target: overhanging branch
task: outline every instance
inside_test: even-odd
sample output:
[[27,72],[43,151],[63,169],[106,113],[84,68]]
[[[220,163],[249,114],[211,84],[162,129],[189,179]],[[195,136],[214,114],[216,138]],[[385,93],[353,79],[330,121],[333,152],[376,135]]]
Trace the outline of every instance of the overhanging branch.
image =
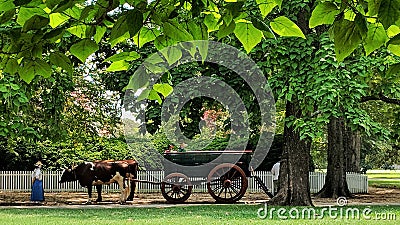
[[361,102],[365,102],[374,100],[378,100],[388,103],[393,104],[400,105],[400,99],[395,99],[387,97],[381,93],[378,94],[380,95],[374,96],[366,96],[361,98]]

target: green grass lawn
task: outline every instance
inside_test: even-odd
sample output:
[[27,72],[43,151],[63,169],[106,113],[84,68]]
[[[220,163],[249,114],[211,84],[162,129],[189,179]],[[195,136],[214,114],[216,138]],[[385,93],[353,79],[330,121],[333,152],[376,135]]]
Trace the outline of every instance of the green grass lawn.
[[400,188],[400,173],[399,171],[389,170],[380,170],[376,171],[368,171],[367,173],[369,186],[373,187],[392,188]]
[[[257,211],[262,208],[261,214],[265,213],[264,205],[198,205],[196,206],[186,206],[151,208],[110,208],[105,209],[89,208],[71,209],[49,208],[38,208],[24,209],[6,208],[0,209],[0,224],[72,224],[289,224],[388,224],[398,224],[397,218],[400,218],[400,206],[359,206],[354,209],[360,211],[360,219],[352,217],[353,214],[349,211],[347,220],[345,215],[348,208],[336,207],[336,219],[330,217],[328,211],[321,213],[323,208],[319,207],[306,209],[314,209],[317,216],[324,215],[323,218],[312,219],[308,219],[309,214],[305,213],[307,219],[301,219],[301,212],[305,207],[290,208],[286,207],[280,209],[286,211],[283,216],[296,215],[296,209],[299,214],[300,219],[282,219],[278,217],[277,208],[273,211],[272,218],[267,213],[267,218],[262,219],[257,216]],[[364,218],[362,213],[364,209],[370,212],[365,215],[371,218]],[[378,220],[377,217],[381,218],[386,217],[391,219],[383,220]],[[272,210],[272,207],[268,207],[266,211]],[[343,212],[340,218],[340,208]]]

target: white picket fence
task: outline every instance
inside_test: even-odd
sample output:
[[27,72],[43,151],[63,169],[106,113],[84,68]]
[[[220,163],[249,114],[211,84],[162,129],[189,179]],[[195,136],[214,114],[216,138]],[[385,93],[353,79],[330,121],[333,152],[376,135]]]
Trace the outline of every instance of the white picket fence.
[[[31,171],[0,171],[0,191],[19,191],[26,192],[31,191]],[[58,182],[61,176],[62,172],[58,171],[45,171],[43,174],[43,181],[45,192],[85,192],[86,190],[80,186],[78,182],[72,182],[60,184]],[[363,174],[353,173],[347,173],[347,180],[349,188],[352,193],[368,193],[368,183],[367,176]],[[317,172],[310,172],[310,193],[316,193],[323,187],[325,180],[325,173]],[[164,171],[139,171],[138,176],[139,180],[145,180],[155,182],[160,182],[164,177]],[[156,185],[147,183],[139,183],[137,189],[137,193],[147,193],[160,192],[160,185]],[[259,176],[270,190],[273,190],[272,174],[268,171],[256,171],[255,175]],[[250,178],[249,181],[248,192],[263,192],[258,186],[255,179]],[[103,190],[107,192],[119,192],[117,184],[112,184],[110,185],[104,185]],[[201,184],[193,187],[193,192],[207,192],[206,183],[202,182]]]

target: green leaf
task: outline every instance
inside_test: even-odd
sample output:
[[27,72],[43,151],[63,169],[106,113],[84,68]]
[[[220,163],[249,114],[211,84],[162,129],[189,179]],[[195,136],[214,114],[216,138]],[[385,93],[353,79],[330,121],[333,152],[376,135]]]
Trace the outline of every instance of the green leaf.
[[374,16],[378,14],[380,4],[382,0],[368,0],[368,10],[367,15],[370,16]]
[[36,66],[35,70],[37,75],[40,75],[45,78],[49,78],[51,75],[52,69],[51,71],[51,66],[43,60],[39,59],[36,59],[35,62]]
[[176,62],[182,57],[182,53],[181,49],[180,49],[176,47],[168,47],[170,48],[166,48],[162,50],[161,49],[161,53],[165,58],[169,64],[170,65],[171,65]]
[[136,91],[143,87],[148,86],[149,82],[149,75],[148,75],[143,67],[139,67],[132,76],[128,84],[125,89],[130,89],[134,91]]
[[[356,13],[354,11],[350,10],[345,10],[344,15],[344,19],[346,19],[350,21],[354,21],[355,17],[356,17]],[[339,15],[338,17],[340,17]]]
[[275,33],[272,30],[265,22],[260,20],[257,18],[252,18],[252,20],[251,21],[255,28],[259,29],[259,30],[263,31],[264,38],[272,38],[276,39]]
[[73,69],[72,64],[69,58],[63,54],[57,52],[55,53],[51,53],[50,58],[50,62],[55,65],[59,67],[60,67],[66,71],[70,74],[74,73],[73,72]]
[[36,45],[32,47],[31,52],[31,56],[34,58],[42,58],[43,50],[42,44],[36,44]]
[[[100,9],[93,5],[88,5],[90,6],[87,6],[81,11],[79,19],[80,21],[84,21],[86,18],[89,22],[92,18],[93,20],[94,15],[92,14],[97,13],[101,13],[103,9]],[[101,5],[101,2],[97,3],[100,5]],[[99,12],[96,12],[97,11]]]
[[60,25],[67,21],[69,18],[69,17],[63,14],[59,13],[53,13],[49,15],[50,19],[50,26],[53,28],[55,28]]
[[133,9],[135,10],[130,10],[125,12],[124,14],[119,17],[117,21],[114,25],[111,31],[110,37],[110,41],[114,40],[122,36],[128,32],[129,32],[130,36],[131,37],[135,36],[138,31],[140,30],[143,25],[143,15],[140,11]]
[[150,57],[146,58],[145,63],[144,63],[147,67],[147,64],[155,65],[157,64],[164,63],[165,61],[159,54],[155,53],[156,54],[152,54]]
[[13,0],[0,0],[0,12],[3,12],[8,11],[15,8],[15,6],[13,2]]
[[284,16],[281,16],[276,18],[269,24],[274,32],[281,36],[301,37],[302,38],[306,39],[303,33],[299,27],[293,22],[291,20]]
[[143,47],[143,45],[156,39],[157,36],[159,36],[160,32],[158,29],[149,29],[146,27],[142,27],[140,31],[133,37],[134,42],[139,48]]
[[45,2],[46,6],[50,9],[52,9],[57,6],[57,5],[61,3],[62,0],[46,0]]
[[229,24],[233,21],[233,17],[231,11],[230,11],[227,9],[226,9],[222,17],[222,21],[223,20],[225,24]]
[[364,47],[366,54],[367,55],[368,55],[372,52],[380,47],[384,44],[385,44],[388,39],[386,32],[384,28],[381,24],[369,24],[368,29],[367,38],[366,36]]
[[330,2],[325,2],[318,4],[313,11],[309,21],[309,28],[313,28],[320,25],[327,24],[333,24],[333,23],[335,19],[336,15],[340,13],[340,11],[334,3]]
[[261,12],[262,17],[264,18],[277,6],[278,6],[277,2],[274,0],[256,0],[256,4],[257,3],[259,8]]
[[47,39],[53,41],[51,42],[55,42],[61,38],[62,38],[63,35],[65,30],[62,28],[57,28],[55,29],[51,29],[51,31],[50,31],[43,36],[43,39]]
[[164,34],[173,39],[177,41],[189,41],[193,40],[193,36],[187,31],[186,31],[182,25],[177,22],[173,20],[170,20],[163,23],[164,33]]
[[37,30],[39,30],[44,27],[48,24],[49,24],[49,20],[48,18],[37,15],[34,15],[34,16],[27,20],[24,25],[22,31]]
[[96,32],[93,38],[95,39],[93,40],[97,43],[99,43],[103,37],[107,29],[106,27],[102,26],[96,26]]
[[200,23],[200,25],[194,21],[190,21],[188,24],[188,28],[189,32],[192,36],[194,40],[208,40],[208,31],[206,26],[202,23]]
[[11,20],[14,16],[16,12],[16,10],[14,9],[10,9],[12,10],[9,10],[5,12],[0,15],[0,24],[4,24]]
[[16,84],[11,83],[10,85],[11,89],[15,90],[19,90],[20,88],[20,86]]
[[387,30],[387,34],[389,38],[391,38],[400,33],[400,28],[398,26],[394,25],[390,26]]
[[113,62],[107,69],[106,71],[109,72],[121,71],[125,71],[129,69],[130,63],[124,60],[120,60],[120,61]]
[[76,25],[78,26],[74,26],[67,29],[67,31],[81,39],[86,38],[86,32],[89,27],[90,26],[84,25]]
[[130,51],[132,52],[122,52],[107,58],[103,61],[105,62],[109,61],[114,62],[122,60],[128,61],[132,61],[137,59],[140,58],[140,54],[134,51]]
[[143,90],[139,95],[136,100],[138,101],[142,101],[143,100],[148,99],[149,95],[151,90],[148,88],[147,88]]
[[362,38],[363,40],[367,35],[368,31],[368,27],[367,22],[363,15],[359,14],[357,14],[354,20],[355,24],[356,22],[356,27]]
[[48,15],[43,9],[39,8],[35,8],[21,7],[18,13],[17,22],[19,25],[24,26],[25,22],[29,20],[31,18],[36,15],[41,16],[46,18],[50,17]]
[[24,93],[20,93],[20,98],[19,96],[18,101],[22,103],[26,103],[30,101],[29,100],[25,94]]
[[398,0],[382,0],[380,4],[378,13],[378,17],[380,21],[383,25],[385,29],[389,28],[390,26],[395,24],[400,18],[400,1]]
[[[231,13],[233,18],[238,18],[241,13],[243,13],[243,9],[244,7],[245,1],[239,0],[241,1],[239,1],[235,3],[226,4],[226,9]],[[218,6],[214,5],[214,7],[209,7],[210,11],[213,12],[215,18],[219,20],[220,19],[220,15],[218,12]],[[209,0],[208,2],[210,2]],[[208,4],[207,2],[206,4]]]
[[195,41],[192,42],[184,42],[179,44],[181,48],[185,51],[186,51],[193,57],[195,57],[196,53],[197,53],[197,49],[195,43],[194,45]]
[[208,30],[208,32],[210,32],[215,31],[219,29],[219,19],[215,18],[216,17],[212,14],[208,14],[205,18],[204,20],[204,24],[207,26]]
[[4,72],[6,72],[12,75],[16,73],[18,69],[18,63],[16,59],[9,59],[6,64],[5,69],[4,67]]
[[164,35],[160,35],[155,39],[154,44],[157,49],[158,50],[162,50],[162,49],[173,45],[177,43],[174,39],[170,38],[169,37]]
[[69,15],[74,15],[74,17],[75,19],[79,19],[80,15],[75,15],[76,14],[72,12],[74,11],[70,9],[73,8],[76,10],[80,8],[75,7],[75,4],[76,2],[68,0],[64,0],[58,4],[57,3],[57,7],[53,9],[53,12],[64,12]]
[[164,84],[155,84],[153,85],[153,89],[159,93],[160,93],[165,97],[166,97],[172,93],[173,91],[173,87],[166,83],[162,83]]
[[160,97],[156,91],[155,90],[151,90],[148,97],[149,100],[156,100],[160,105],[162,102],[162,101]]
[[51,67],[44,61],[40,59],[35,59],[37,60],[25,60],[23,64],[23,67],[19,70],[19,74],[22,80],[23,80],[27,83],[30,83],[36,75],[40,75],[44,77],[45,78],[47,78],[51,76]]
[[218,31],[217,35],[218,39],[219,40],[224,37],[230,34],[235,30],[236,24],[235,22],[231,22],[227,27],[225,23],[224,23],[220,28]]
[[134,37],[139,31],[142,28],[143,24],[143,15],[140,11],[133,9],[135,10],[130,10],[127,15],[127,22],[128,30],[130,34],[130,37]]
[[344,19],[341,20],[334,24],[334,37],[335,49],[336,57],[338,61],[342,61],[354,51],[362,41],[362,38],[359,31],[358,30],[355,22]]
[[0,86],[0,92],[6,93],[10,92],[9,91],[5,85],[1,85],[3,86]]
[[129,32],[124,33],[122,36],[121,36],[115,39],[111,39],[109,40],[111,45],[111,47],[113,47],[117,44],[123,42],[125,42],[128,38],[129,40],[130,36]]
[[85,62],[88,57],[99,49],[98,44],[93,41],[89,39],[84,39],[73,45],[72,45],[70,49],[71,53],[72,54],[78,58],[81,62]]
[[112,30],[111,31],[110,38],[110,42],[117,39],[122,36],[129,32],[128,29],[127,21],[127,17],[125,16],[121,16],[113,26]]
[[234,32],[235,35],[243,45],[247,53],[249,53],[257,44],[261,42],[263,35],[262,31],[259,30],[254,27],[251,23],[245,22],[239,22],[238,24],[237,22]]
[[207,41],[200,41],[195,43],[200,54],[202,58],[202,60],[203,64],[206,59],[208,55],[209,46],[209,42]]
[[387,75],[395,75],[400,73],[400,63],[398,63],[390,65],[388,71],[387,70]]
[[390,39],[387,44],[398,45],[400,45],[400,34],[395,35],[394,37],[390,38]]
[[387,48],[389,48],[387,49],[395,55],[398,56],[400,56],[400,45],[397,45],[389,44]]

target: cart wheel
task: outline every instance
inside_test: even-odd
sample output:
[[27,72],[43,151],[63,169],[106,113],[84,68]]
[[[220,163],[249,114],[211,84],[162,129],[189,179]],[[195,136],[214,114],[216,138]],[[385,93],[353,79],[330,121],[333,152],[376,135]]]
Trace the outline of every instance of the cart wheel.
[[225,163],[217,166],[211,170],[208,176],[207,181],[207,188],[209,193],[217,202],[228,203],[232,203],[237,201],[241,199],[244,195],[247,189],[248,185],[248,181],[245,172],[241,168],[236,165],[229,163]]
[[192,190],[193,187],[188,177],[185,175],[181,173],[172,173],[170,174],[164,178],[164,180],[161,184],[161,191],[163,196],[168,202],[173,203],[181,203],[185,201],[190,197]]

